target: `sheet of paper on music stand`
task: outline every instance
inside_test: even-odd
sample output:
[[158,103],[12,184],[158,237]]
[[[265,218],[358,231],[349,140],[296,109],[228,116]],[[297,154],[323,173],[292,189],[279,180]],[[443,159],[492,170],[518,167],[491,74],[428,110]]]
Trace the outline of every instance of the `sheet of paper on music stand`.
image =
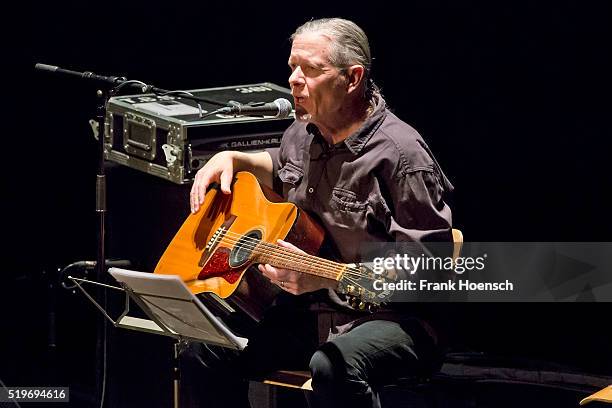
[[193,295],[179,277],[175,275],[166,275],[138,272],[117,268],[110,268],[109,272],[116,280],[125,284],[145,303],[157,319],[176,334],[205,342],[219,345],[236,349],[243,349],[246,345],[247,339],[236,336]]

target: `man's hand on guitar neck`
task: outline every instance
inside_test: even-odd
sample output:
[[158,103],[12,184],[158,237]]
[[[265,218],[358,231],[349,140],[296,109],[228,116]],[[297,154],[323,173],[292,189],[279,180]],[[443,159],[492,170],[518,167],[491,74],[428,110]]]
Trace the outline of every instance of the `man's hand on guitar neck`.
[[272,186],[272,176],[273,168],[272,159],[267,152],[251,153],[246,153],[234,151],[225,151],[216,154],[197,172],[192,187],[190,194],[190,205],[192,214],[197,212],[204,200],[205,194],[209,186],[213,183],[219,183],[223,193],[227,194],[231,194],[231,186],[234,174],[239,171],[248,171],[254,174],[258,178],[260,182],[270,187]]
[[[260,264],[258,268],[262,274],[275,284],[285,291],[297,295],[326,288],[336,289],[338,282],[334,280],[324,278],[293,270],[275,267],[268,264]],[[292,244],[279,239],[277,242],[279,246],[289,249],[298,253],[306,253]]]

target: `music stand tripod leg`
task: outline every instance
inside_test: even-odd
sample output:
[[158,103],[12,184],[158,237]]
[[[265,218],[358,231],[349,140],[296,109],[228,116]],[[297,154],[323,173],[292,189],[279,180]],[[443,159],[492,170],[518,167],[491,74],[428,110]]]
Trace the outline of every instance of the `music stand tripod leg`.
[[180,408],[180,399],[179,395],[180,379],[179,358],[179,354],[180,346],[183,340],[179,339],[173,344],[173,403],[174,408]]

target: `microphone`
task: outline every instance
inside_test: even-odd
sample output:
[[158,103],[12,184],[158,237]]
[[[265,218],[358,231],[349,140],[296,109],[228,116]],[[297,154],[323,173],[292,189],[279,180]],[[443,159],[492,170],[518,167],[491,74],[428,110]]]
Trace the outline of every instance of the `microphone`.
[[82,72],[61,68],[57,66],[50,65],[41,63],[35,63],[35,69],[37,70],[79,77],[83,79],[93,80],[103,82],[107,82],[113,84],[120,84],[127,81],[125,77],[105,76],[99,75],[88,71]]
[[40,70],[46,71],[55,72],[59,69],[59,67],[41,63],[36,63],[35,65],[35,69]]
[[249,104],[225,107],[218,110],[215,113],[254,116],[271,116],[282,119],[288,117],[291,113],[293,108],[291,102],[288,100],[283,98],[279,98],[274,101],[268,103],[260,102]]

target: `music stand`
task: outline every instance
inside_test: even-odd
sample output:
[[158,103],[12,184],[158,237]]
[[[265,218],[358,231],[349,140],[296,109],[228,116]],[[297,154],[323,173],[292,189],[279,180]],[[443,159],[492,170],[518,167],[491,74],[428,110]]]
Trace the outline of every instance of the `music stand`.
[[[160,329],[166,335],[179,339],[190,339],[221,346],[241,350],[247,345],[247,339],[235,336],[198,298],[194,296],[184,283],[179,276],[138,272],[117,268],[110,268],[109,273],[121,284],[131,297]],[[130,328],[135,327],[141,331],[141,326],[131,324],[145,319],[135,320],[135,318],[124,315],[117,322],[118,327]]]
[[[248,339],[237,336],[196,297],[190,291],[179,276],[157,274],[133,271],[119,268],[110,268],[109,273],[121,284],[121,288],[83,279],[69,277],[85,295],[104,315],[115,327],[168,336],[177,339],[175,346],[175,360],[178,356],[178,344],[185,340],[194,340],[209,344],[240,350],[244,349],[248,343]],[[122,291],[126,294],[124,310],[118,318],[114,320],[108,314],[78,282],[85,282]],[[130,299],[138,305],[150,320],[136,317],[128,316]],[[178,376],[174,378],[174,406],[178,408]]]

